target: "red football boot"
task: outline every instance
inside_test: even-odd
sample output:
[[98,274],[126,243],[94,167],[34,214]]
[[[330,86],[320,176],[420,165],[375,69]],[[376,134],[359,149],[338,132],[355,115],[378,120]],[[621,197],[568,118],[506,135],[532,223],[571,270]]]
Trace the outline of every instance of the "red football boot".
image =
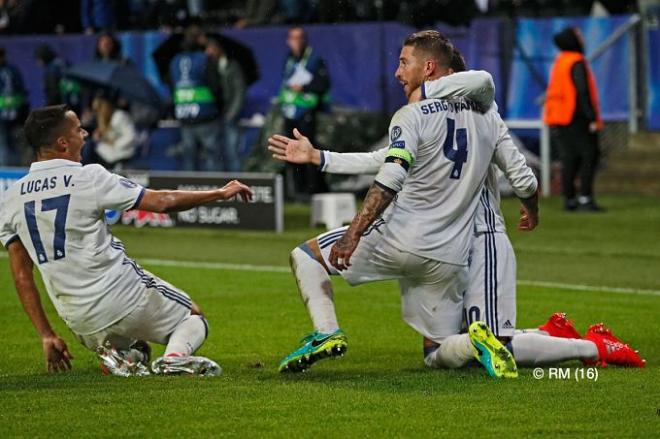
[[[603,322],[589,327],[584,339],[591,341],[596,344],[599,354],[599,358],[596,364],[602,366],[609,364],[613,364],[621,366],[642,368],[645,367],[646,360],[641,359],[637,351],[633,350],[629,345],[624,343],[612,334],[611,330],[604,327]],[[590,364],[586,361],[585,364]]]
[[547,332],[550,336],[564,338],[569,338],[580,339],[582,338],[573,325],[573,321],[566,319],[566,313],[554,313],[545,324],[539,327],[540,330]]

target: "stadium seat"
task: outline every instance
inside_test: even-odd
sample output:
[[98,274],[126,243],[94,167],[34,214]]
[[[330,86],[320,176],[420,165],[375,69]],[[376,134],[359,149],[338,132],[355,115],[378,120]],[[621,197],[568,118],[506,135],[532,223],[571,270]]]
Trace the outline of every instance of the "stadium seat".
[[316,194],[312,196],[312,203],[311,226],[323,224],[329,230],[334,229],[351,222],[356,213],[356,200],[354,194],[350,193],[323,193],[321,194]]

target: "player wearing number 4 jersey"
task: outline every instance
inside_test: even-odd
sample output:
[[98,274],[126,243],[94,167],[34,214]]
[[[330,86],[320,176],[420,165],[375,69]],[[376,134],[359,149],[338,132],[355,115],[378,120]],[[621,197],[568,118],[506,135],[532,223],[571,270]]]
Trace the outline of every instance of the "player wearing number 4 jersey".
[[[496,167],[504,172],[519,197],[527,198],[536,192],[536,179],[512,141],[504,122],[499,118],[500,136],[475,218],[475,234],[470,257],[469,284],[464,297],[465,318],[468,324],[483,317],[505,344],[513,338],[515,360],[524,365],[553,363],[573,359],[608,361],[615,364],[638,366],[643,364],[638,355],[621,343],[616,345],[618,352],[614,355],[603,355],[602,340],[597,331],[590,330],[586,340],[574,340],[581,338],[574,329],[569,332],[556,328],[573,328],[563,315],[556,315],[538,330],[515,331],[516,303],[516,263],[514,253],[505,231],[504,221],[499,208]],[[338,173],[370,173],[377,172],[388,154],[388,147],[372,153],[337,153],[315,150],[306,138],[296,132],[296,140],[277,135],[269,140],[269,146],[276,159],[320,165],[323,171]],[[451,68],[458,73],[422,84],[420,97],[446,99],[465,96],[485,106],[491,106],[494,93],[491,76],[485,72],[462,72],[466,66],[457,50]],[[330,246],[341,237],[346,228],[342,228],[321,235],[300,247],[318,250],[316,258],[325,266],[330,274],[349,274],[345,271],[337,273],[329,262]],[[436,361],[438,344],[425,338],[425,361],[428,366],[443,366]],[[336,321],[313,318],[317,330],[333,330]],[[313,311],[314,303],[307,300],[311,315],[322,314],[323,307]],[[300,281],[300,277],[305,277],[301,268],[296,267],[302,292],[307,283]],[[300,259],[302,255],[293,250],[292,259]],[[303,266],[311,266],[303,257]],[[383,228],[384,221],[380,220],[377,226]],[[410,100],[417,99],[414,92]],[[325,309],[329,313],[330,301]]]
[[42,307],[33,277],[33,265],[39,269],[49,296],[58,313],[84,346],[99,353],[103,366],[108,372],[121,375],[148,374],[149,342],[166,344],[165,356],[154,361],[150,368],[156,373],[185,373],[213,375],[221,371],[214,361],[192,355],[208,336],[208,325],[199,308],[187,294],[143,269],[125,253],[122,243],[112,236],[105,222],[105,209],[124,210],[134,208],[155,212],[186,210],[198,205],[239,195],[247,200],[252,196],[249,188],[235,180],[221,189],[206,191],[155,191],[146,189],[97,165],[81,166],[80,161],[86,134],[76,114],[62,105],[37,109],[30,114],[25,125],[26,137],[37,153],[37,160],[31,166],[28,174],[13,185],[6,194],[0,215],[0,241],[7,249],[17,292],[25,310],[41,337],[48,369],[53,371],[70,369],[72,357],[65,343],[52,329]]
[[[345,335],[338,329],[328,274],[340,273],[351,285],[386,279],[398,279],[401,287],[402,315],[405,321],[426,338],[440,345],[435,364],[458,368],[476,355],[492,376],[515,376],[517,372],[511,355],[495,338],[485,324],[477,321],[470,329],[470,335],[459,335],[462,320],[463,296],[468,280],[467,266],[473,231],[473,220],[490,162],[497,146],[498,120],[496,113],[472,101],[460,98],[454,100],[438,100],[408,104],[395,114],[390,125],[390,146],[374,183],[368,193],[362,209],[349,227],[325,234],[295,249],[291,255],[292,266],[302,296],[312,317],[316,332],[304,339],[301,347],[283,360],[280,370],[303,370],[319,358],[343,352],[347,347]],[[448,40],[435,31],[424,31],[410,36],[404,43],[396,76],[403,85],[407,97],[426,80],[448,75],[454,49]],[[376,221],[391,203],[386,222]]]

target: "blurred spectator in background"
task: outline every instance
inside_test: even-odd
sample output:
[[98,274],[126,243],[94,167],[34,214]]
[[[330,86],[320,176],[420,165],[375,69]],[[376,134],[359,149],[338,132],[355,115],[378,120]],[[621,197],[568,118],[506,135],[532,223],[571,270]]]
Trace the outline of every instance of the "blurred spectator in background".
[[134,123],[129,113],[118,108],[112,95],[107,92],[98,92],[92,103],[92,109],[96,117],[96,128],[93,132],[91,143],[83,151],[83,160],[84,164],[97,163],[111,170],[119,170],[122,163],[134,157],[137,143],[137,136]]
[[99,30],[104,31],[110,31],[115,29],[116,25],[115,4],[114,0],[80,0],[80,6],[81,24],[85,33],[92,34]]
[[189,18],[201,18],[205,13],[205,0],[187,0],[187,10]]
[[[288,30],[287,43],[290,50],[285,63],[282,84],[278,98],[282,111],[285,123],[285,131],[287,136],[293,136],[293,129],[297,128],[314,143],[316,131],[316,120],[317,112],[322,109],[327,102],[329,95],[330,81],[328,71],[324,60],[313,52],[313,48],[308,45],[305,30],[300,27],[293,27]],[[316,166],[287,164],[287,195],[302,201],[306,200],[310,194],[328,191],[323,175]]]
[[278,3],[277,0],[246,0],[245,15],[235,22],[234,26],[240,29],[251,26],[257,26],[271,23],[271,21],[277,10]]
[[16,0],[0,0],[0,33],[9,33],[11,28],[12,14],[17,2]]
[[211,60],[215,61],[220,76],[222,93],[222,118],[223,122],[222,131],[222,143],[224,151],[223,159],[221,164],[223,171],[238,172],[242,169],[239,157],[239,130],[238,121],[245,102],[246,90],[246,83],[242,69],[238,62],[227,57],[219,41],[210,38],[206,47],[206,53]]
[[[198,26],[190,26],[185,30],[182,51],[173,58],[169,67],[169,80],[171,84],[173,95],[175,118],[181,122],[181,139],[183,169],[189,171],[202,169],[199,162],[203,163],[203,170],[216,172],[219,168],[219,144],[221,139],[222,123],[221,117],[222,107],[222,97],[221,82],[217,62],[207,56],[199,42],[203,40],[201,30]],[[202,147],[198,154],[198,145]]]
[[38,63],[44,70],[43,84],[45,103],[46,106],[61,104],[67,104],[74,111],[79,113],[81,109],[81,85],[76,81],[65,77],[64,73],[67,67],[67,62],[60,58],[48,44],[40,44],[35,50],[34,54]]
[[23,146],[22,135],[22,126],[29,110],[27,94],[22,77],[18,69],[12,65],[7,63],[5,49],[0,46],[0,166],[19,166],[27,157],[27,152]]
[[120,42],[111,32],[104,32],[99,35],[97,40],[93,59],[100,61],[112,61],[124,64],[130,64],[133,62],[128,58],[123,57],[122,52],[122,47]]
[[[581,34],[577,28],[568,28],[554,36],[554,41],[560,52],[553,63],[546,95],[544,114],[544,122],[550,126],[552,138],[559,150],[562,163],[562,180],[565,209],[569,211],[581,210],[592,211],[601,210],[593,198],[593,187],[599,156],[598,131],[603,128],[600,112],[597,87],[593,74],[583,54],[584,44]],[[576,198],[575,178],[580,175],[580,195]]]
[[307,23],[312,21],[316,13],[316,1],[310,0],[279,0],[279,14],[278,14],[283,22],[292,24],[297,23]]

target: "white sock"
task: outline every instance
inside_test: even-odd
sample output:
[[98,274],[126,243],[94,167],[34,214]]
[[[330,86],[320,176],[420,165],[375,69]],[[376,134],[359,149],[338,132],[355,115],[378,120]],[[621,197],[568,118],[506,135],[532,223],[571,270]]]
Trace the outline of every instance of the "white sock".
[[514,337],[515,335],[531,333],[536,334],[549,336],[549,333],[538,328],[530,328],[528,329],[515,329],[514,332]]
[[290,257],[291,267],[297,283],[302,299],[306,306],[313,323],[315,329],[322,333],[330,333],[334,332],[339,328],[334,308],[332,284],[329,276],[326,270],[319,262],[297,246],[291,253]]
[[459,368],[465,366],[469,361],[474,359],[470,339],[468,334],[458,334],[447,337],[437,349],[427,355],[424,360],[427,367],[434,368]]
[[165,352],[165,356],[173,354],[180,356],[190,356],[201,346],[208,335],[208,326],[204,317],[199,315],[190,315],[181,322],[170,336]]
[[525,366],[535,366],[560,363],[561,362],[571,360],[597,360],[598,356],[598,350],[596,345],[592,342],[588,340],[561,338],[531,333],[526,333],[522,334],[515,334],[510,344],[512,353],[518,365]]

